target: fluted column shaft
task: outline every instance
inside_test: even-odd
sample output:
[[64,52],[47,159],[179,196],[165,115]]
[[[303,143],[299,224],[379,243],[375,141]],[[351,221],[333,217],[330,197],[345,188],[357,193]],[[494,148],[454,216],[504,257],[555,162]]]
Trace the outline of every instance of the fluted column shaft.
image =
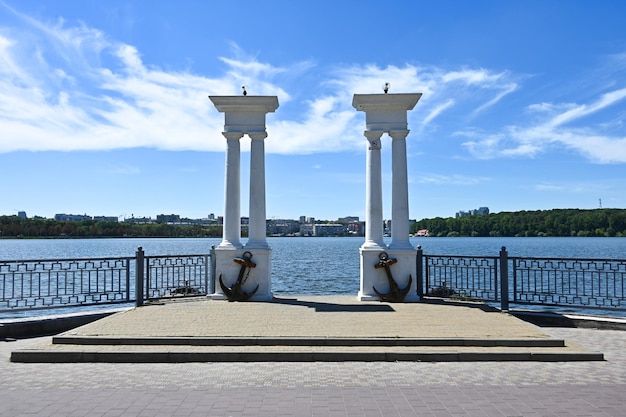
[[240,249],[243,247],[240,240],[241,233],[240,210],[240,140],[244,133],[236,133],[222,132],[227,141],[226,159],[225,166],[225,184],[224,207],[223,239],[219,246],[222,248],[233,248]]
[[382,187],[381,152],[381,141],[382,131],[366,131],[364,133],[369,143],[366,160],[366,214],[365,241],[362,248],[382,248],[385,246],[383,238],[383,210]]
[[389,249],[412,249],[409,240],[409,212],[408,189],[407,157],[406,146],[406,140],[409,130],[395,130],[389,131],[389,135],[392,139],[392,224],[391,231],[392,238]]
[[246,246],[248,248],[255,247],[260,248],[268,247],[266,236],[266,203],[265,180],[265,168],[264,139],[268,136],[266,132],[261,132],[257,133],[250,133],[251,143],[250,168],[249,229],[249,240]]

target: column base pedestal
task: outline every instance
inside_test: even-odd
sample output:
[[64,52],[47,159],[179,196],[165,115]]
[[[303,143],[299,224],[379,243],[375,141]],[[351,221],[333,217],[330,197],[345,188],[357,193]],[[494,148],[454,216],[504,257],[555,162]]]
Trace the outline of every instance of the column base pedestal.
[[256,265],[252,268],[248,268],[244,271],[242,289],[247,293],[253,292],[258,284],[258,288],[254,294],[248,301],[270,301],[273,297],[271,290],[271,248],[253,249],[254,248],[232,249],[223,249],[218,246],[215,250],[215,270],[216,274],[215,278],[214,293],[207,296],[210,300],[229,300],[220,285],[219,278],[221,275],[224,285],[230,288],[236,283],[242,268],[241,264],[235,262],[235,258],[243,258],[244,252],[249,252],[253,255],[249,260]]
[[395,259],[396,262],[388,266],[391,274],[400,289],[403,290],[409,286],[408,292],[401,302],[419,302],[420,298],[417,294],[417,250],[412,248],[399,250],[390,249],[382,250],[378,250],[362,247],[360,250],[360,257],[361,261],[360,270],[360,288],[357,298],[360,301],[382,301],[379,296],[374,290],[374,286],[381,294],[388,294],[391,289],[385,268],[375,268],[380,262],[380,254],[384,252],[388,255],[389,260]]

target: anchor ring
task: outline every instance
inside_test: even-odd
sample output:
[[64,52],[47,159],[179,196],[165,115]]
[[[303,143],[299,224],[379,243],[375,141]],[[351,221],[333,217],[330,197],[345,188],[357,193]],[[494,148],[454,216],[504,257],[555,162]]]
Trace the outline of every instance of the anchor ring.
[[381,252],[379,255],[379,260],[383,261],[387,261],[389,259],[389,255],[385,252]]

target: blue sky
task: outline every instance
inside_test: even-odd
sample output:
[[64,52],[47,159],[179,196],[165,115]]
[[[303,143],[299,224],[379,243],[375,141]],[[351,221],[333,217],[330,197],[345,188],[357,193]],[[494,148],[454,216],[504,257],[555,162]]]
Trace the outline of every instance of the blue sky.
[[[193,218],[223,214],[225,140],[221,134],[224,120],[207,95],[239,95],[244,84],[251,95],[277,95],[281,106],[267,117],[266,162],[267,218],[296,218],[303,215],[329,220],[351,215],[365,217],[365,117],[351,106],[353,94],[382,93],[382,85],[389,81],[392,93],[424,93],[409,117],[408,155],[410,218],[451,217],[458,211],[488,206],[492,212],[562,208],[579,208],[626,207],[626,2],[618,1],[333,1],[138,1],[0,0],[0,213],[50,217],[62,213],[135,217],[174,213]],[[391,141],[383,136],[384,218],[391,217]],[[242,215],[248,215],[249,139],[242,140]]]

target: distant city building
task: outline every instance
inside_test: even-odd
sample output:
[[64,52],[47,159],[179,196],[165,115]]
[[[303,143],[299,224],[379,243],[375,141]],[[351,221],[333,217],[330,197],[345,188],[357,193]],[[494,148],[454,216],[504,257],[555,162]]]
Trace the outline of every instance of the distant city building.
[[93,220],[96,221],[116,222],[120,221],[119,220],[117,216],[95,216],[94,215]]
[[72,222],[79,221],[92,220],[92,217],[85,214],[86,215],[80,215],[66,214],[62,213],[60,214],[55,214],[54,219],[57,221],[74,221]]
[[354,235],[360,236],[364,236],[365,224],[365,222],[357,221],[349,223],[346,226],[349,234]]
[[18,218],[21,218],[26,219],[27,217],[27,215],[25,211],[18,211],[18,215],[17,213]]
[[266,220],[267,232],[270,236],[291,236],[299,234],[301,226],[299,221],[286,219],[272,219],[267,221]]
[[315,223],[315,219],[314,217],[304,216],[300,216],[299,219],[299,223],[302,224],[313,224]]
[[337,223],[344,224],[354,223],[358,223],[359,221],[359,217],[357,216],[346,216],[348,217],[338,218]]
[[489,208],[487,207],[480,207],[480,208],[473,210],[470,211],[471,215],[485,215],[489,214]]
[[306,223],[308,224],[301,224],[300,227],[299,232],[300,236],[304,236],[308,237],[313,236],[315,235],[314,224]]
[[131,218],[125,218],[124,221],[125,223],[144,224],[150,224],[155,222],[151,219],[151,217],[137,217],[132,216]]
[[457,212],[455,216],[456,218],[460,218],[470,216],[486,215],[489,214],[489,208],[487,207],[479,207],[478,209],[474,209],[467,211],[461,211]]
[[332,224],[314,224],[314,235],[318,237],[331,236],[340,236],[345,235],[346,230],[346,226],[342,224],[330,223]]
[[159,214],[161,215],[157,215],[156,220],[159,223],[179,223],[181,222],[180,217],[180,215],[172,214],[167,215],[163,214]]

